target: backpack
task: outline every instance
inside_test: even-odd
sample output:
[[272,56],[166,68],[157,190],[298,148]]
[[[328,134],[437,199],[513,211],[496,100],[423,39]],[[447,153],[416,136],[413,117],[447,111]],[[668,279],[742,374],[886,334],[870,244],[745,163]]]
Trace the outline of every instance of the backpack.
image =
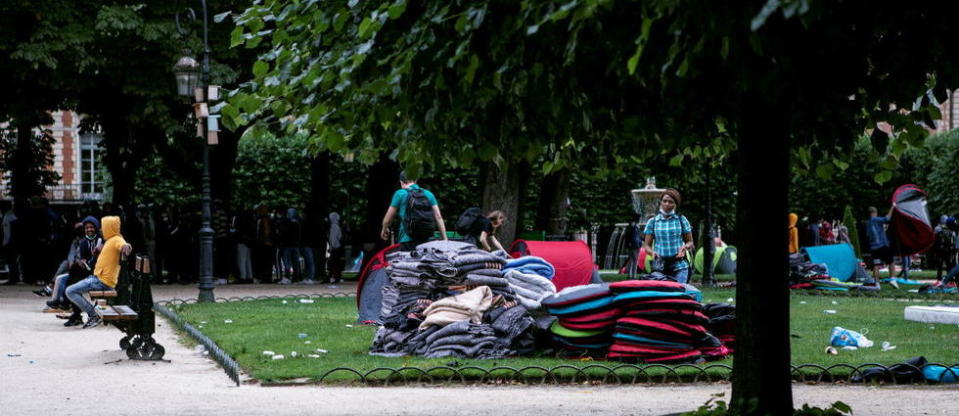
[[482,215],[482,210],[478,207],[472,207],[465,210],[459,217],[456,223],[455,228],[456,232],[462,236],[477,235],[482,231],[478,229],[480,225],[480,221],[479,220]]
[[405,222],[407,234],[415,241],[420,241],[429,239],[433,234],[436,227],[435,219],[431,202],[422,189],[417,188],[415,189],[408,189],[407,200],[407,206]]

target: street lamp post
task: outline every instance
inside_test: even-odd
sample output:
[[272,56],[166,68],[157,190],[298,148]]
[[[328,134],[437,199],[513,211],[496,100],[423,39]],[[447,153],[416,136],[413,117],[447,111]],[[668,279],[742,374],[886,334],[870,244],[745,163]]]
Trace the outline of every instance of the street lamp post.
[[[203,37],[203,48],[202,65],[198,65],[192,57],[182,57],[174,67],[178,86],[178,93],[182,96],[194,97],[198,101],[194,106],[197,119],[200,124],[203,138],[203,161],[201,191],[202,213],[202,223],[199,231],[200,247],[199,302],[211,302],[215,300],[213,292],[213,230],[211,224],[211,198],[209,164],[210,131],[208,121],[198,108],[203,107],[207,115],[206,105],[209,98],[209,72],[210,50],[208,42],[208,21],[206,0],[201,0],[202,7]],[[195,17],[192,10],[189,10],[191,17]],[[179,17],[177,15],[177,25],[179,30]],[[203,93],[197,94],[198,90]]]

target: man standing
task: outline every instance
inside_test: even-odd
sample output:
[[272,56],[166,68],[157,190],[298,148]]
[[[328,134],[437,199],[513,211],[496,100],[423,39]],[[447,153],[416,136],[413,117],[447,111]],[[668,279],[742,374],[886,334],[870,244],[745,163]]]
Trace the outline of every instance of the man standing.
[[412,251],[417,245],[427,242],[433,234],[434,230],[438,228],[442,239],[447,240],[445,225],[435,196],[428,190],[419,187],[416,183],[416,179],[407,178],[405,172],[400,174],[400,188],[394,194],[389,207],[383,219],[380,236],[384,240],[388,240],[390,235],[390,226],[395,216],[400,215],[399,241],[401,251]]
[[[881,266],[888,266],[889,276],[892,277],[896,275],[894,270],[895,266],[893,256],[893,251],[885,231],[885,225],[889,223],[893,208],[896,204],[893,204],[886,216],[878,216],[878,212],[877,208],[873,207],[868,208],[870,218],[866,222],[866,232],[873,264],[873,275],[876,280],[878,286],[878,272]],[[894,279],[890,283],[894,286],[898,286]]]

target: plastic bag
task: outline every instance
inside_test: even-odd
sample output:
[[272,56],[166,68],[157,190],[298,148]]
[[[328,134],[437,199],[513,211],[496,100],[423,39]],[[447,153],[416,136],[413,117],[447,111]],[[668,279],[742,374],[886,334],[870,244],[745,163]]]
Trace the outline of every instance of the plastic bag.
[[841,327],[834,327],[831,332],[830,339],[830,345],[837,347],[844,347],[851,346],[861,348],[868,348],[874,346],[873,342],[866,338],[864,334],[869,332],[862,328],[862,333],[845,329]]

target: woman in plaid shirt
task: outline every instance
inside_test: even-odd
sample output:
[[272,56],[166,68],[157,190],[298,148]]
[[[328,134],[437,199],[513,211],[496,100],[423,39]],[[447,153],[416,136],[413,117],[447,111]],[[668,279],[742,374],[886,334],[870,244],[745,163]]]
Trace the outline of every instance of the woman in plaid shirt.
[[686,252],[693,249],[692,227],[686,217],[678,214],[676,209],[681,201],[680,193],[674,189],[666,189],[661,197],[659,214],[647,223],[644,232],[645,237],[644,248],[647,254],[653,256],[653,270],[661,272],[674,278],[681,283],[687,283],[690,265],[686,257]]

